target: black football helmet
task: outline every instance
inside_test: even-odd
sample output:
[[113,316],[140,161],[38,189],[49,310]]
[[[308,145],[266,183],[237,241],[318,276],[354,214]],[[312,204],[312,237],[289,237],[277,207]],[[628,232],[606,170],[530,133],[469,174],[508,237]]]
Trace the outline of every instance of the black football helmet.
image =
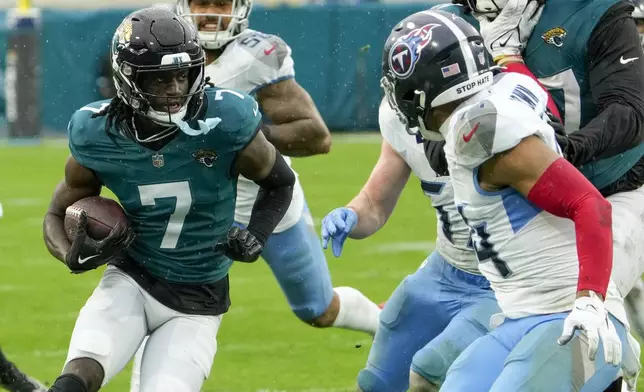
[[[173,126],[179,121],[189,121],[197,112],[201,105],[206,82],[204,74],[205,56],[196,32],[188,22],[167,8],[151,7],[133,12],[124,19],[114,34],[111,46],[113,77],[118,97],[136,113],[146,117],[161,125]],[[141,83],[142,77],[175,71],[180,72],[187,72],[189,90],[187,94],[179,96],[159,96],[143,90]],[[168,107],[181,105],[180,110],[160,110],[153,108],[150,102],[152,98],[157,101],[165,98]]]
[[442,136],[438,130],[427,129],[426,122],[430,117],[433,108],[468,97],[490,86],[493,80],[492,64],[478,31],[463,19],[453,14],[435,10],[417,12],[404,19],[395,26],[385,44],[383,54],[381,84],[390,105],[405,125],[410,135],[419,133],[425,140],[441,140]]

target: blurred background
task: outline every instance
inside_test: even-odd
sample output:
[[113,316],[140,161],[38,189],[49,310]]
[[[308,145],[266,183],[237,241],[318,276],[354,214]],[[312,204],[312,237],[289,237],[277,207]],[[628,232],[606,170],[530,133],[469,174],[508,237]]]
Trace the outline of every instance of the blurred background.
[[[75,276],[46,252],[42,237],[42,221],[55,185],[62,179],[67,155],[66,125],[75,109],[113,94],[106,60],[113,33],[124,16],[137,8],[159,3],[152,0],[35,0],[31,3],[0,0],[0,103],[0,232],[0,345],[7,356],[27,372],[51,383],[61,372],[76,316],[100,279],[103,269]],[[437,2],[349,0],[256,0],[250,19],[250,28],[281,36],[292,48],[297,81],[308,90],[334,135],[331,154],[293,160],[319,231],[320,220],[332,209],[345,204],[360,191],[380,153],[380,137],[377,131],[377,109],[382,96],[379,85],[381,48],[393,25],[409,14],[429,7]],[[218,350],[211,375],[203,390],[221,392],[330,392],[353,391],[357,374],[366,361],[372,339],[368,335],[340,330],[315,330],[295,318],[265,262],[234,266],[231,271],[232,308],[225,316],[218,338]],[[378,303],[386,299],[403,278],[416,269],[434,247],[436,217],[416,178],[412,178],[388,224],[373,237],[360,241],[348,240],[340,260],[326,253],[335,286],[353,286]],[[102,390],[120,392],[128,390],[129,372],[128,368]]]
[[[152,0],[95,0],[91,1],[69,0],[18,0],[21,8],[17,8],[16,0],[0,0],[0,83],[5,86],[0,92],[0,136],[25,137],[57,135],[64,131],[71,114],[80,107],[111,94],[107,54],[113,33],[123,17],[134,9],[163,3]],[[392,26],[405,16],[442,1],[403,2],[396,0],[257,0],[250,18],[250,28],[281,36],[292,48],[297,80],[312,96],[330,129],[346,131],[375,129],[377,125],[377,109],[381,94],[379,84],[381,47]]]

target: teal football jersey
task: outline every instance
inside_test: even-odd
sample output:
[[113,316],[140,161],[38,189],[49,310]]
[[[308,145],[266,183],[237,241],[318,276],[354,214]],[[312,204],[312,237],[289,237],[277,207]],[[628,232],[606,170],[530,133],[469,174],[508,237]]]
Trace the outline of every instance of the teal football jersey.
[[261,119],[257,103],[251,96],[235,91],[208,87],[205,96],[205,107],[198,119],[188,123],[194,136],[181,132],[158,152],[148,149],[114,129],[105,130],[105,117],[90,117],[109,101],[93,103],[75,112],[68,126],[69,146],[73,157],[82,165],[92,170],[104,185],[114,193],[127,213],[137,237],[127,251],[129,256],[156,277],[172,282],[194,284],[209,283],[219,280],[227,274],[232,261],[213,247],[223,240],[234,219],[237,177],[231,174],[237,153],[246,147],[255,136]]
[[[582,128],[598,115],[598,109],[593,100],[587,66],[587,46],[594,28],[609,8],[618,2],[617,0],[548,0],[545,4],[543,13],[528,42],[524,57],[527,66],[550,92],[564,119],[566,133],[572,133]],[[644,153],[644,143],[639,146],[616,156],[587,163],[578,169],[599,189],[602,189],[621,177],[637,163]]]

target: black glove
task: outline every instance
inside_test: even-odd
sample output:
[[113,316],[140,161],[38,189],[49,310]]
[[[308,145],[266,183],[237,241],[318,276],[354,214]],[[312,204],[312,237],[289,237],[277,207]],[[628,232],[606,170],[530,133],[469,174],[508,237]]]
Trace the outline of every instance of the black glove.
[[569,153],[570,142],[565,130],[564,126],[558,118],[549,110],[547,110],[546,113],[548,117],[548,122],[550,126],[554,129],[557,142],[561,149],[563,155],[566,160],[569,160],[568,151]]
[[218,243],[214,249],[222,252],[231,259],[237,261],[251,263],[257,260],[262,252],[264,245],[252,234],[247,230],[235,226],[228,231],[225,243]]
[[87,215],[85,211],[81,211],[75,232],[75,236],[70,248],[65,257],[65,263],[72,273],[80,273],[95,269],[102,265],[106,264],[122,251],[130,246],[135,237],[134,233],[130,228],[120,224],[113,228],[108,236],[104,240],[97,241],[88,236],[87,231]]

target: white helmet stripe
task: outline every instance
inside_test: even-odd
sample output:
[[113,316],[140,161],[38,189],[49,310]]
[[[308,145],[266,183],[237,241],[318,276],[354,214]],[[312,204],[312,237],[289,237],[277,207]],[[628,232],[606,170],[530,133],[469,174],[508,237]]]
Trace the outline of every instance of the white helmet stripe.
[[431,15],[441,21],[456,37],[459,43],[461,51],[465,60],[468,77],[472,78],[478,74],[478,70],[473,53],[465,35],[461,29],[453,22],[448,18],[437,12],[433,12],[431,11],[424,11],[429,15]]

